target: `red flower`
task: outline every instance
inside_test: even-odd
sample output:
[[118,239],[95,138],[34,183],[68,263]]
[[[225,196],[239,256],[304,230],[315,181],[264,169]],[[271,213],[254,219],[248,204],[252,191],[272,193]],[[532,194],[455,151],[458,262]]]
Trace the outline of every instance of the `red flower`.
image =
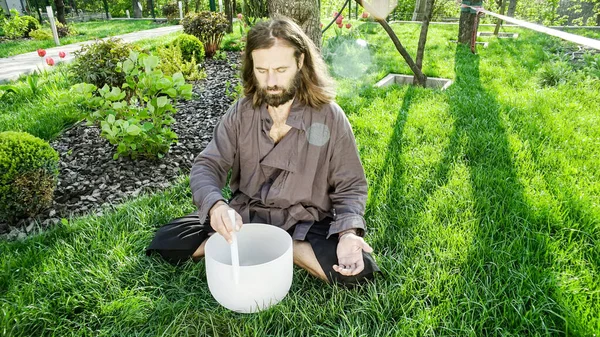
[[323,28],[323,23],[320,23],[320,28]]
[[338,24],[338,25],[342,24],[343,18],[342,16],[338,17],[336,20],[336,24]]
[[240,21],[241,19],[242,21],[243,15],[242,13],[238,13],[237,16],[237,17]]
[[338,14],[338,12],[334,12],[333,17],[335,18]]
[[363,12],[361,17],[365,19],[369,17],[369,13],[365,11]]
[[46,55],[46,51],[43,49],[38,49],[37,52],[39,57],[44,57]]
[[45,58],[46,62],[49,66],[53,66],[55,63],[56,62],[52,59],[54,58],[48,57]]
[[344,26],[348,29],[350,29],[352,27],[351,23],[348,23]]
[[58,54],[60,58],[64,58],[66,57],[66,53],[62,51],[61,50]]
[[339,28],[342,28],[343,26],[342,22],[341,24],[340,22],[338,25]]

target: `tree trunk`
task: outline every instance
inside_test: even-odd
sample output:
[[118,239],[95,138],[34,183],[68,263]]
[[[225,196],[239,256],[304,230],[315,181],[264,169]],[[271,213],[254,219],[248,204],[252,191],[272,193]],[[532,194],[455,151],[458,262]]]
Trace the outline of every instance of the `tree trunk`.
[[[416,61],[416,65],[418,69],[422,71],[422,65],[424,56],[424,52],[427,38],[428,30],[429,23],[430,23],[434,5],[434,0],[427,0],[425,6],[424,10],[424,14],[418,45]],[[418,84],[416,75],[413,83],[425,86],[425,82]],[[426,77],[424,75],[423,77],[426,82]]]
[[189,0],[183,0],[183,15],[185,16],[189,11]]
[[321,49],[321,40],[322,36],[319,24],[320,24],[320,14],[318,8],[318,0],[296,0],[292,1],[288,0],[270,0],[268,3],[268,8],[269,16],[272,17],[276,14],[284,15],[294,20],[304,31],[311,39],[319,50]]
[[426,8],[426,6],[427,0],[416,0],[415,5],[415,9],[413,13],[412,20],[413,21],[423,21],[424,15]]
[[136,18],[142,18],[142,12],[138,5],[138,0],[131,0],[132,5],[133,9],[133,17]]
[[65,17],[65,10],[64,1],[62,0],[54,0],[55,5],[57,12],[57,18],[60,23],[64,25],[68,24],[67,23]]
[[459,29],[458,42],[462,44],[469,44],[471,41],[474,29],[475,19],[478,13],[472,13],[470,8],[462,8],[460,17],[459,22]]
[[233,17],[233,5],[231,0],[224,0],[225,14],[228,22],[228,26],[226,32],[228,33],[232,33],[232,23]]
[[512,17],[514,17],[515,12],[517,3],[517,0],[510,0],[510,2],[508,8],[507,16]]
[[[494,32],[494,35],[497,36],[499,32],[500,26],[501,26],[503,21],[500,19],[498,19]],[[502,15],[504,15],[506,6],[506,0],[502,0],[501,4],[500,13]]]
[[599,26],[600,26],[600,14],[599,12],[596,16],[596,25]]
[[[378,18],[375,16],[372,18],[381,25],[384,29],[392,41],[394,45],[398,51],[404,59],[409,67],[413,72],[414,75],[417,82],[415,83],[426,83],[426,78],[419,68],[417,66],[413,60],[410,55],[401,43],[396,35],[392,29],[388,24],[384,18]],[[362,0],[354,0],[359,4],[364,8]]]

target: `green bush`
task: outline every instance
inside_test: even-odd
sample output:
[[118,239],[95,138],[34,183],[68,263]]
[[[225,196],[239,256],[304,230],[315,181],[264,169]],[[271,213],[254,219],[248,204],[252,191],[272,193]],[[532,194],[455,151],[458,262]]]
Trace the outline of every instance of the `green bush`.
[[0,218],[7,221],[14,221],[20,218],[36,215],[51,204],[58,177],[58,154],[48,143],[34,136],[24,132],[7,131],[0,133],[0,173],[0,211]]
[[199,13],[191,13],[187,15],[182,22],[185,33],[196,36],[203,44],[206,56],[211,58],[219,48],[222,39],[228,26],[228,22],[224,14],[208,11],[204,11]]
[[62,38],[63,37],[74,35],[78,34],[77,33],[75,29],[72,26],[64,25],[61,23],[57,21],[56,20],[56,24],[57,32],[58,36]]
[[204,59],[205,54],[203,45],[201,41],[196,37],[192,35],[186,34],[181,34],[174,40],[173,40],[171,44],[180,48],[183,57],[185,61],[191,62],[194,57],[196,62],[201,63]]
[[38,29],[31,32],[29,34],[30,37],[36,40],[48,40],[53,39],[52,33],[48,31],[42,29]]
[[118,72],[116,68],[118,63],[126,60],[132,50],[139,51],[139,48],[124,42],[119,39],[112,38],[103,41],[101,40],[89,45],[83,46],[80,51],[75,52],[76,58],[71,68],[71,72],[76,82],[83,82],[93,84],[97,87],[102,87],[106,84],[110,86],[115,86],[120,87],[125,81],[125,74]]
[[185,79],[190,81],[194,81],[202,79],[206,77],[206,74],[200,70],[195,58],[193,58],[189,61],[185,60],[182,55],[182,52],[178,45],[171,45],[173,46],[159,47],[157,50],[157,54],[160,59],[160,64],[158,68],[167,76],[171,76],[178,72],[182,73]]
[[30,33],[41,28],[39,21],[35,18],[31,16],[22,16],[21,19],[25,21],[27,26],[27,28],[24,34],[25,37],[30,37]]
[[6,36],[10,39],[17,39],[25,36],[28,31],[29,20],[23,19],[15,9],[10,10],[11,16],[10,18],[6,18],[2,21],[4,22],[3,27],[4,32]]
[[573,74],[572,70],[568,63],[564,61],[556,61],[558,62],[546,63],[538,70],[539,82],[541,86],[555,86],[559,84],[566,83]]
[[121,87],[110,87],[106,85],[99,89],[89,83],[80,83],[73,86],[71,90],[74,95],[81,97],[85,100],[88,107],[97,110],[87,116],[88,124],[100,123],[103,137],[116,146],[117,153],[112,157],[116,159],[123,154],[134,158],[141,156],[162,158],[169,149],[171,144],[177,142],[177,135],[168,126],[175,121],[172,115],[176,112],[171,100],[181,98],[190,99],[192,95],[192,84],[186,84],[182,73],[175,73],[172,77],[164,75],[162,71],[158,68],[160,59],[154,56],[132,52],[126,61],[118,64],[121,72],[126,75],[126,83]]
[[178,4],[174,3],[168,3],[162,7],[162,12],[165,17],[169,20],[171,20],[177,16],[179,11]]

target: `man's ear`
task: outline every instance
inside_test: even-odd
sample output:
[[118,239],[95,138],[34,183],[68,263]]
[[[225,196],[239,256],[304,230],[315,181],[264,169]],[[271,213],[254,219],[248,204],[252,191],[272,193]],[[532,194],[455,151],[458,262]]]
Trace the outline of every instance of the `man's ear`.
[[305,56],[304,53],[302,53],[299,58],[298,61],[298,67],[299,71],[301,69],[303,65],[304,57]]

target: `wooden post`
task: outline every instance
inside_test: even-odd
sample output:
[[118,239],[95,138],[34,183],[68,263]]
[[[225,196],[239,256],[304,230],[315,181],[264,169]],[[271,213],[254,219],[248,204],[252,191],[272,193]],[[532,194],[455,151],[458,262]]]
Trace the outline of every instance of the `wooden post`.
[[60,46],[60,43],[54,18],[53,10],[51,6],[47,6],[46,9],[48,15],[48,19],[50,23],[55,43],[58,46]]
[[[503,21],[500,19],[498,19],[494,32],[494,35],[497,36],[499,32],[500,26],[501,26]],[[506,4],[506,0],[502,0],[500,14],[504,16]]]

